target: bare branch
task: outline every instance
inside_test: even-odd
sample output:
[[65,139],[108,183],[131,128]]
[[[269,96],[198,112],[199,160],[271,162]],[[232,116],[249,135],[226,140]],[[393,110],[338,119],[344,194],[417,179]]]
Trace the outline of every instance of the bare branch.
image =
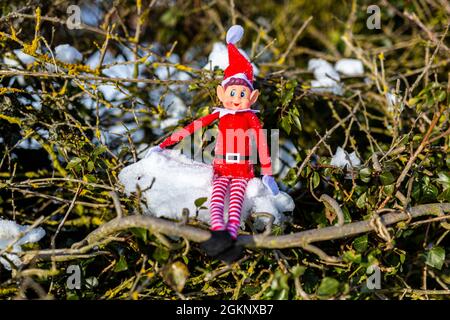
[[[370,220],[349,223],[341,226],[334,226],[318,229],[314,229],[286,235],[278,236],[254,235],[243,235],[238,238],[238,244],[242,245],[249,248],[260,248],[277,249],[298,247],[309,248],[308,244],[316,242],[338,239],[348,237],[367,232],[372,232],[373,228]],[[144,228],[153,233],[158,233],[185,238],[195,242],[202,242],[207,240],[210,236],[210,232],[199,228],[187,225],[180,225],[175,222],[159,218],[148,216],[141,216],[134,215],[112,220],[102,225],[87,236],[82,243],[91,244],[96,242],[114,233],[131,228]],[[426,215],[438,215],[444,212],[450,212],[450,203],[435,203],[416,206],[411,209],[411,217],[416,218]],[[385,226],[409,219],[408,213],[399,211],[380,216],[380,222]]]

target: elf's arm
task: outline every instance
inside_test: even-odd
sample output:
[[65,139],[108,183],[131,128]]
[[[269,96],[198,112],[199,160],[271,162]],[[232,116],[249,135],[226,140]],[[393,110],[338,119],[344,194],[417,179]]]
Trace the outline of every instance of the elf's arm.
[[279,189],[276,182],[272,175],[272,167],[271,162],[270,155],[268,150],[267,139],[262,129],[263,129],[260,121],[254,113],[250,113],[248,117],[249,123],[251,127],[255,132],[257,146],[261,167],[261,173],[263,174],[262,181],[265,186],[271,191],[273,195],[277,195],[279,193]]
[[263,131],[262,125],[258,117],[253,113],[248,113],[248,120],[251,128],[255,131],[255,135],[260,163],[261,167],[261,173],[264,175],[272,175],[272,168],[270,155],[268,149],[267,139]]
[[173,145],[177,143],[187,136],[192,134],[203,127],[207,126],[219,117],[219,113],[217,112],[205,116],[198,119],[194,121],[185,127],[176,131],[162,142],[159,147],[163,149],[169,146]]

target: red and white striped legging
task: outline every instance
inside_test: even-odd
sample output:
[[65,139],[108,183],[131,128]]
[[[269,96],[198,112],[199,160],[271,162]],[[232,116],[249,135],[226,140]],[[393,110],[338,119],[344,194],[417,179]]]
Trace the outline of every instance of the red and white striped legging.
[[[236,239],[240,225],[240,216],[246,188],[249,179],[239,178],[233,178],[222,176],[216,176],[213,181],[213,187],[210,206],[211,230],[228,230],[232,237],[232,238]],[[230,198],[228,216],[228,223],[225,225],[224,218],[224,206],[225,196],[229,186],[230,192]]]

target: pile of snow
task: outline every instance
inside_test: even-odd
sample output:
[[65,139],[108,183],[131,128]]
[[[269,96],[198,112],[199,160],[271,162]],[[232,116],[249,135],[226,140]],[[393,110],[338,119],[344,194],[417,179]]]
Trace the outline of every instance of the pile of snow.
[[[45,236],[45,232],[43,228],[39,227],[29,231],[21,237],[18,241],[14,243],[10,251],[9,251],[3,255],[8,259],[17,267],[21,265],[21,259],[14,253],[18,253],[22,252],[21,245],[28,243],[32,243],[37,242]],[[29,226],[22,226],[13,221],[8,220],[0,219],[0,251],[6,248],[16,240],[20,235],[28,230]],[[4,258],[0,257],[0,262],[7,270],[11,270],[11,266],[9,262]]]
[[13,53],[10,52],[5,54],[3,58],[3,63],[8,66],[11,67],[18,68],[22,69],[21,68],[19,61],[23,64],[26,65],[34,63],[35,59],[35,58],[25,53],[21,50],[17,49],[12,52]]
[[340,76],[330,63],[322,59],[311,59],[308,63],[308,71],[313,72],[316,80],[312,80],[311,83],[312,91],[321,93],[322,92],[330,92],[336,95],[342,95],[343,91],[342,86],[340,83]]
[[361,165],[361,161],[357,156],[355,151],[349,154],[343,148],[339,147],[338,147],[335,154],[334,154],[330,163],[332,165],[341,168],[345,169],[345,168],[349,169],[360,166]]
[[338,61],[337,61],[335,65],[335,70],[339,72],[344,75],[352,77],[361,76],[365,73],[364,72],[363,64],[360,60],[356,59],[342,59]]
[[339,73],[351,77],[363,75],[364,71],[363,65],[361,61],[357,59],[342,59],[336,62],[334,66],[328,62],[322,59],[310,59],[308,62],[308,71],[313,72],[315,79],[311,81],[312,92],[329,92],[338,95],[343,95],[343,89]]
[[[119,174],[119,180],[124,185],[127,196],[136,191],[138,186],[143,192],[143,197],[147,202],[141,206],[146,214],[175,219],[181,219],[183,207],[188,209],[192,218],[198,210],[197,220],[210,223],[209,209],[209,199],[203,204],[201,208],[197,208],[195,204],[196,199],[203,198],[209,198],[212,190],[213,169],[211,165],[194,161],[181,154],[179,150],[165,150],[159,153],[155,152],[134,164],[125,167]],[[294,208],[294,201],[288,194],[281,192],[275,196],[265,187],[260,178],[253,178],[248,182],[241,218],[241,224],[245,221],[251,212],[266,212],[274,216],[274,224],[280,224],[287,219],[283,212],[291,212]],[[269,219],[261,216],[255,224],[257,228],[262,228]],[[227,211],[228,199],[226,199],[225,216]]]
[[[221,42],[217,42],[213,44],[213,48],[208,58],[208,63],[204,67],[204,69],[213,70],[217,67],[222,70],[224,70],[229,66],[228,51],[227,46]],[[254,76],[256,76],[259,74],[259,70],[256,65],[252,63]],[[248,60],[250,60],[248,56],[244,50],[238,49],[241,54]]]
[[[23,70],[22,64],[26,66],[31,64],[35,62],[35,58],[25,53],[21,49],[17,49],[10,52],[5,53],[3,57],[3,63],[7,66],[12,69],[18,69]],[[27,85],[23,76],[15,76],[10,79],[9,84],[7,85],[11,87],[17,81],[21,87]]]
[[75,48],[67,44],[62,44],[64,45],[58,45],[55,49],[56,56],[54,57],[58,60],[65,63],[73,64],[81,61],[83,58],[82,54]]

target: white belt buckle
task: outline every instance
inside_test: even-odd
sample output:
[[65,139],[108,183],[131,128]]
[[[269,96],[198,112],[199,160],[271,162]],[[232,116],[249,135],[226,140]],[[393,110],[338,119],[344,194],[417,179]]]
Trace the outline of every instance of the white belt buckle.
[[239,163],[240,161],[240,154],[238,153],[226,153],[225,159],[226,163]]

